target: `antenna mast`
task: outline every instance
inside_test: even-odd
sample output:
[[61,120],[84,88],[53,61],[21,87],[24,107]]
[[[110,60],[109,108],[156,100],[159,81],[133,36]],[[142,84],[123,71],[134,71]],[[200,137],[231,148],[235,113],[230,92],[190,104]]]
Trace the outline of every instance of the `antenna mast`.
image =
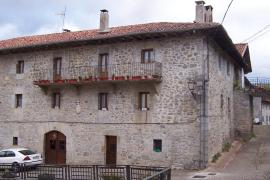
[[64,31],[65,22],[66,12],[66,5],[64,11],[61,11],[63,12],[56,14],[62,17],[62,26],[61,30]]

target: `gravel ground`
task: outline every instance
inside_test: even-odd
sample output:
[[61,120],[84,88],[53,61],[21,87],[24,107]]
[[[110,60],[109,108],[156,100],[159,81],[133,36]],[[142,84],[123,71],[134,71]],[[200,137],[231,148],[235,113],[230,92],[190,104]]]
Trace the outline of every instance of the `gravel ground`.
[[[210,167],[205,170],[200,172],[176,171],[172,171],[172,180],[189,180],[193,179],[194,180],[198,179],[217,180],[270,180],[270,127],[262,126],[255,126],[254,129],[257,138],[254,138],[249,142],[243,145],[239,151],[231,152],[226,157],[227,161],[223,162],[217,162],[221,164],[214,165],[210,165]],[[195,175],[202,176],[206,176],[199,178],[194,178]],[[230,160],[230,157],[234,157],[234,158]]]

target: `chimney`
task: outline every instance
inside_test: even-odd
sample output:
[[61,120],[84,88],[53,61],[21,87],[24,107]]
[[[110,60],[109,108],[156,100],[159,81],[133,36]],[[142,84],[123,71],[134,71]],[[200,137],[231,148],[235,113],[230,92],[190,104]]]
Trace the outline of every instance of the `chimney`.
[[99,32],[102,33],[106,33],[110,31],[109,26],[109,17],[108,10],[104,9],[102,10],[100,10],[100,27]]
[[196,17],[195,22],[198,23],[204,23],[213,22],[212,14],[213,10],[213,7],[211,5],[205,6],[205,2],[203,1],[195,1],[196,5]]

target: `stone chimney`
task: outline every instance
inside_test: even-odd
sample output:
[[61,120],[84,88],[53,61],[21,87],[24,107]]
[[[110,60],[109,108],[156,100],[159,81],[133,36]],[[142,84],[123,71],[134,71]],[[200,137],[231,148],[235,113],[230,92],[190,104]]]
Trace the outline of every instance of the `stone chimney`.
[[195,1],[196,5],[196,17],[195,22],[198,23],[206,23],[213,22],[212,11],[213,13],[213,7],[211,5],[205,6],[205,2],[203,1]]
[[101,33],[105,33],[110,31],[109,26],[109,17],[108,10],[104,9],[102,10],[100,10],[100,27],[99,32]]

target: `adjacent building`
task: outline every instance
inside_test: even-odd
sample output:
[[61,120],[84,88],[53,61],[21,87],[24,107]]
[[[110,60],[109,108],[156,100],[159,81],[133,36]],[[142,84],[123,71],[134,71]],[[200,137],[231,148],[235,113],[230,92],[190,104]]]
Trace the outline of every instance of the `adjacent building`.
[[23,37],[0,41],[0,148],[6,148],[12,146],[26,146],[43,153],[46,163],[55,164],[131,164],[173,166],[182,168],[205,167],[215,154],[221,151],[224,144],[233,140],[235,135],[234,102],[234,86],[236,81],[242,86],[244,82],[244,73],[251,72],[250,68],[235,46],[222,25],[212,22],[212,6],[205,6],[204,1],[196,1],[196,21],[192,23],[171,23],[163,22],[113,27],[109,27],[109,16],[107,10],[101,10],[100,23],[100,29]]

